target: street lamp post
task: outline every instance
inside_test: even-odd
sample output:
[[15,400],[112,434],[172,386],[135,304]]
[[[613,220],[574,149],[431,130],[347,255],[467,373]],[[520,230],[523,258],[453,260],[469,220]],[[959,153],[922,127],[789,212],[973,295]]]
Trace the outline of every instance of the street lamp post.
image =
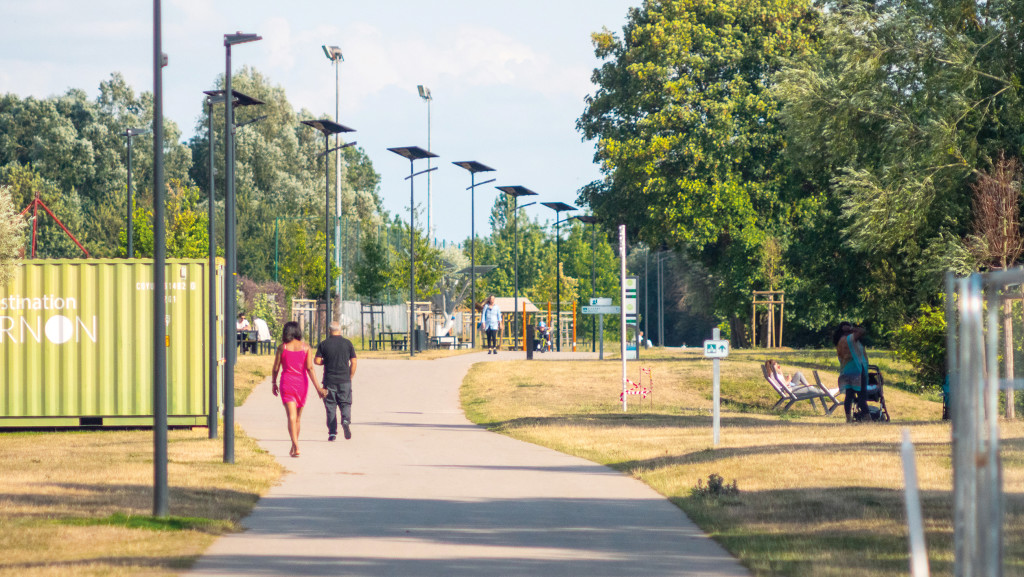
[[[215,440],[218,436],[218,407],[219,401],[216,375],[218,366],[218,350],[216,344],[217,323],[216,306],[216,249],[215,226],[215,142],[213,114],[213,105],[225,102],[225,90],[203,91],[207,95],[209,180],[208,191],[208,288],[209,293],[208,328],[208,336],[209,344],[207,348],[209,389],[208,394],[208,438]],[[264,104],[262,101],[233,90],[233,107]],[[225,347],[231,344],[225,340]]]
[[535,204],[535,201],[521,206],[517,205],[519,196],[535,196],[537,193],[525,187],[516,185],[518,186],[507,186],[495,187],[500,191],[513,198],[514,206],[513,214],[514,220],[514,243],[513,247],[514,255],[514,309],[512,317],[513,319],[513,335],[519,335],[519,330],[516,314],[518,314],[518,294],[519,290],[518,279],[518,235],[517,218],[519,209]]
[[428,174],[437,168],[428,168],[418,173],[414,171],[414,161],[420,159],[438,158],[436,154],[416,146],[402,147],[388,148],[388,150],[410,160],[410,175],[404,178],[410,181],[410,298],[409,302],[410,312],[408,349],[411,358],[415,353],[415,332],[415,244],[414,213],[415,209],[414,198],[414,177],[423,174]]
[[153,266],[153,371],[154,487],[153,516],[166,517],[169,511],[168,460],[167,372],[166,367],[166,290],[165,286],[166,272],[165,265],[166,259],[165,224],[164,220],[163,113],[162,69],[167,63],[166,55],[162,51],[162,12],[160,0],[153,0],[153,70],[154,84],[153,129],[154,133],[153,146],[154,257]]
[[[422,84],[417,86],[419,96],[427,103],[427,150],[431,150],[431,111],[432,95],[430,89]],[[431,237],[431,195],[430,176],[431,161],[429,156],[427,159],[427,199],[426,222],[426,235],[428,242]]]
[[471,185],[468,189],[471,193],[471,265],[470,269],[471,279],[471,348],[475,350],[476,323],[475,318],[475,309],[476,305],[475,290],[475,274],[476,270],[475,259],[475,203],[474,199],[476,187],[491,183],[496,179],[492,179],[479,183],[475,183],[475,174],[478,172],[487,172],[495,170],[476,161],[462,161],[452,163],[463,168],[471,173]]
[[[335,139],[335,146],[338,151],[336,155],[336,208],[335,235],[335,265],[338,270],[338,279],[336,285],[336,290],[340,300],[344,300],[344,291],[341,243],[341,223],[343,211],[342,186],[342,166],[343,158],[340,150],[341,142],[341,136],[337,135]],[[345,61],[340,47],[323,45],[323,50],[326,56],[334,66],[336,78],[336,100],[335,123],[340,122],[340,64]]]
[[133,237],[133,199],[132,176],[132,149],[133,137],[151,133],[151,128],[127,128],[124,134],[127,139],[127,239],[126,258],[134,258]]
[[561,202],[544,202],[543,205],[555,211],[556,215],[555,229],[556,233],[556,317],[555,319],[557,327],[556,334],[556,350],[560,352],[561,333],[560,284],[561,271],[560,250],[560,234],[559,225],[564,221],[559,221],[559,216],[561,212],[578,210],[574,206]]
[[326,157],[332,152],[339,151],[344,148],[355,145],[355,141],[330,148],[330,136],[354,131],[355,130],[330,120],[308,120],[300,122],[319,131],[325,136],[325,151],[316,156],[325,156],[325,293],[325,327],[329,327],[332,317],[331,281],[330,272],[330,189],[329,185],[330,177],[330,164]]
[[[592,215],[581,215],[573,218],[586,224],[590,224],[592,229],[592,243],[591,250],[592,254],[591,289],[591,298],[596,297],[596,256],[595,252],[596,240],[596,228],[597,218]],[[596,352],[596,323],[592,325],[592,352]]]
[[[236,208],[234,184],[234,123],[233,98],[225,98],[225,260],[224,305],[225,359],[223,385],[224,389],[224,447],[223,462],[234,463],[234,368],[236,360],[236,329],[234,325],[235,313],[237,258],[236,219]],[[233,94],[231,87],[232,70],[231,65],[231,49],[233,45],[262,40],[260,35],[237,32],[224,35],[224,44],[226,52],[225,85],[225,94]]]

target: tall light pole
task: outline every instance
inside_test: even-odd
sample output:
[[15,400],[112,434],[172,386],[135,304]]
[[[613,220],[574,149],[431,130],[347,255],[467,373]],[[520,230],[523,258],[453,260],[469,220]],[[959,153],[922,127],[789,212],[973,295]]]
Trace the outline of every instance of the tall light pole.
[[[417,85],[419,96],[427,103],[427,150],[431,150],[431,109],[432,97],[430,89],[423,85]],[[428,156],[427,161],[427,199],[426,222],[426,235],[428,242],[431,237],[431,198],[430,175],[431,160]]]
[[127,128],[124,135],[127,139],[127,229],[126,235],[127,239],[126,258],[134,258],[133,237],[133,208],[132,167],[132,149],[133,137],[151,133],[151,128]]
[[557,328],[556,333],[556,350],[560,352],[561,331],[560,286],[561,269],[560,252],[560,231],[559,226],[563,221],[559,221],[559,216],[561,212],[578,210],[574,206],[561,202],[545,202],[541,204],[555,211],[556,215],[555,229],[556,235],[556,321]]
[[[336,285],[336,292],[339,296],[339,302],[344,300],[343,269],[341,265],[342,254],[341,247],[341,223],[343,212],[342,185],[342,167],[341,138],[340,134],[335,137],[336,161],[336,208],[335,235],[335,265],[338,271],[338,277]],[[340,122],[340,64],[345,61],[340,47],[323,45],[322,47],[325,54],[334,66],[336,79],[336,100],[335,123]]]
[[[339,145],[333,148],[330,145],[330,136],[354,131],[355,130],[330,120],[308,120],[300,122],[321,132],[325,138],[325,151],[317,156],[325,156],[325,288],[325,328],[329,326],[332,319],[332,310],[330,264],[330,220],[331,216],[330,207],[330,164],[327,157],[331,153],[342,149],[357,144],[355,142]],[[325,329],[325,335],[329,333]]]
[[[225,102],[225,90],[203,91],[207,95],[208,131],[208,159],[209,163],[208,170],[209,181],[208,188],[208,288],[209,296],[208,325],[208,378],[209,382],[208,401],[208,437],[215,440],[218,436],[218,406],[219,402],[217,382],[218,356],[217,339],[216,288],[215,187],[215,141],[213,111],[213,105]],[[264,102],[233,90],[233,106],[260,105]],[[233,345],[233,342],[225,342],[225,347]]]
[[[225,103],[225,262],[224,303],[225,359],[223,385],[224,389],[224,447],[223,462],[234,463],[234,368],[236,360],[236,329],[234,325],[236,304],[237,245],[236,230],[236,203],[234,185],[234,121],[233,98],[226,98]],[[233,94],[231,87],[232,70],[231,65],[231,49],[233,45],[262,40],[260,35],[237,32],[224,35],[224,44],[226,51],[225,86],[225,94]]]
[[[580,215],[573,218],[585,224],[590,224],[592,231],[592,242],[591,250],[592,254],[591,281],[591,291],[590,298],[596,297],[596,255],[595,251],[596,243],[596,228],[597,218],[592,215]],[[592,326],[592,352],[596,352],[596,322]]]
[[167,57],[162,51],[162,12],[160,0],[154,0],[153,70],[154,77],[153,144],[154,259],[153,266],[154,289],[153,294],[153,365],[154,489],[153,516],[164,517],[168,514],[169,491],[168,484],[168,435],[166,345],[166,292],[165,288],[166,272],[166,251],[164,214],[163,125],[162,90],[162,69],[167,63]]
[[514,256],[514,309],[512,317],[513,319],[513,335],[519,335],[519,329],[516,315],[519,313],[518,308],[518,295],[519,291],[518,276],[518,231],[517,222],[518,210],[534,204],[533,202],[520,206],[518,204],[518,198],[521,196],[535,196],[537,193],[525,187],[516,185],[518,186],[507,186],[495,187],[500,191],[513,199],[514,206],[513,210],[514,226],[514,242],[513,246]]
[[496,181],[492,179],[479,183],[475,183],[475,174],[479,172],[487,172],[495,170],[476,161],[461,161],[452,163],[463,168],[471,173],[471,185],[468,189],[471,193],[471,265],[470,269],[471,279],[471,348],[475,350],[476,323],[475,316],[476,299],[475,296],[475,274],[476,270],[475,259],[475,204],[474,200],[475,192],[475,188]]
[[414,171],[414,160],[435,158],[439,156],[416,146],[404,147],[388,148],[388,150],[410,160],[410,175],[404,178],[410,181],[410,285],[409,302],[410,312],[408,345],[410,357],[414,356],[415,352],[415,241],[414,216],[415,207],[414,200],[414,178],[421,174],[428,174],[437,168],[429,168],[418,173]]

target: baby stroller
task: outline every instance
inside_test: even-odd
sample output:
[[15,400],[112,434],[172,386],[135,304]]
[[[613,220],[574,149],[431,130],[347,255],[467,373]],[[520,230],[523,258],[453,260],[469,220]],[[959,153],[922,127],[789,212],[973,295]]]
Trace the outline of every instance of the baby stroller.
[[[868,414],[864,415],[858,412],[853,415],[855,420],[866,420],[884,422],[890,422],[890,417],[886,405],[884,394],[884,378],[880,369],[877,365],[869,365],[868,370],[868,384],[866,393],[866,398],[868,410]],[[877,403],[877,406],[873,406],[872,403]],[[865,394],[863,391],[857,394]]]

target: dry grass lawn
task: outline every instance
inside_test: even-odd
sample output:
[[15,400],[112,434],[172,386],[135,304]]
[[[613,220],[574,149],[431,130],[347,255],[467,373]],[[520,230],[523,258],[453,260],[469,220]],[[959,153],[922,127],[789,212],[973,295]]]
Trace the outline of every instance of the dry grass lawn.
[[[38,432],[7,432],[0,434],[0,569],[2,577],[173,575],[188,567],[220,533],[239,530],[238,521],[248,514],[261,494],[279,479],[284,469],[240,431],[236,434],[235,465],[222,464],[222,439],[209,440],[207,429],[172,429],[169,434],[170,521],[151,519],[153,496],[153,436],[151,430],[122,430]],[[238,382],[249,379],[239,367]]]
[[[644,360],[630,363],[630,378],[637,381],[640,365],[653,369],[654,395],[640,407],[638,397],[630,396],[630,411],[623,414],[619,400],[621,364],[616,361],[486,363],[473,367],[462,389],[462,402],[472,420],[511,436],[599,462],[633,475],[666,496],[758,575],[871,577],[909,573],[899,445],[901,427],[909,427],[916,446],[932,575],[952,575],[950,426],[940,421],[941,404],[892,386],[885,390],[892,424],[846,424],[841,406],[830,416],[802,401],[784,415],[770,409],[777,397],[763,380],[758,366],[768,355],[738,351],[722,363],[722,430],[720,447],[712,448],[711,413],[712,363],[691,352],[644,351]],[[1006,552],[1007,575],[1024,575],[1024,423],[1002,423],[1007,511]],[[778,355],[788,373],[795,366],[810,376],[810,367],[818,368],[824,382],[836,382],[835,355],[789,351]],[[713,473],[737,482],[741,494],[735,497],[708,498],[692,495],[692,488]],[[898,379],[903,368],[885,363],[887,383]]]

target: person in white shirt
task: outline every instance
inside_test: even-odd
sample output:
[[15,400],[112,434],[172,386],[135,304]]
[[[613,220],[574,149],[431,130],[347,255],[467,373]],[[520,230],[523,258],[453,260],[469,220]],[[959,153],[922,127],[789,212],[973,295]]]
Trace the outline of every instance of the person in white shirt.
[[246,318],[244,314],[238,314],[236,322],[236,330],[239,331],[248,330],[251,328],[250,324]]
[[488,354],[497,354],[497,336],[502,328],[502,320],[500,308],[495,303],[495,299],[494,295],[490,295],[482,309],[481,316],[481,329],[486,331]]

